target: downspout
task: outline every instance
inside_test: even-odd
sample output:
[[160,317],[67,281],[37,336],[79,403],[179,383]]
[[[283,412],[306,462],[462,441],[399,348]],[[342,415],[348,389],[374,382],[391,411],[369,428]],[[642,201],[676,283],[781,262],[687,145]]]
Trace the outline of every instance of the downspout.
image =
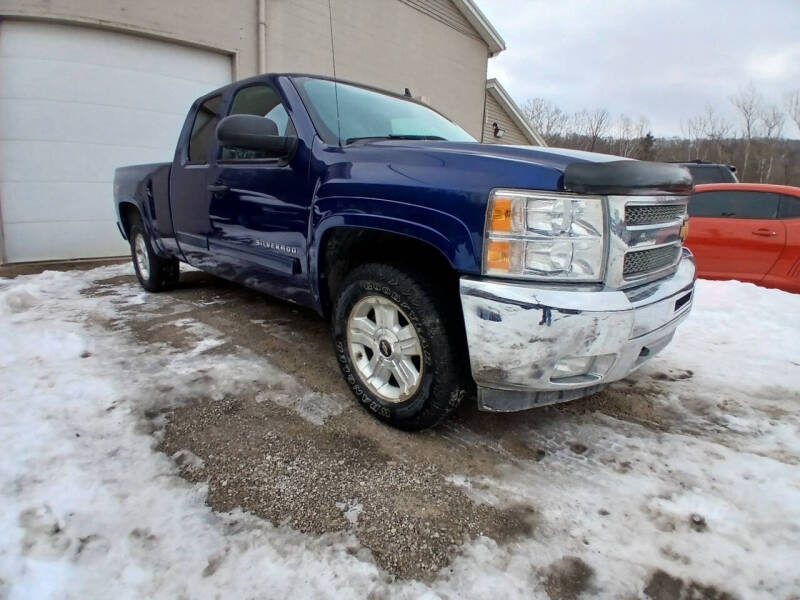
[[259,74],[265,73],[267,69],[266,60],[266,0],[258,0],[258,54],[257,65]]

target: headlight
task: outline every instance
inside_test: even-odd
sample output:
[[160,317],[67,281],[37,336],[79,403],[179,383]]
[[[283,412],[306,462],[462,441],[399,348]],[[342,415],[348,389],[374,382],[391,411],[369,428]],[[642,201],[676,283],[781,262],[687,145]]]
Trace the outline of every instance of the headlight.
[[604,258],[604,197],[502,189],[493,191],[489,201],[484,244],[483,274],[518,278],[581,281],[599,281],[602,277]]

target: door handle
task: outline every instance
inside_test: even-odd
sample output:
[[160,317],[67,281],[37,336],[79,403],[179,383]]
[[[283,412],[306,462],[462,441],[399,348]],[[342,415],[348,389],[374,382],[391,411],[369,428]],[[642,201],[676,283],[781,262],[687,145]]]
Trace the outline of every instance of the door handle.
[[765,237],[773,237],[777,235],[776,232],[767,228],[759,228],[752,231],[752,234]]
[[213,184],[209,184],[207,187],[208,191],[214,193],[221,193],[226,192],[230,189],[228,185]]

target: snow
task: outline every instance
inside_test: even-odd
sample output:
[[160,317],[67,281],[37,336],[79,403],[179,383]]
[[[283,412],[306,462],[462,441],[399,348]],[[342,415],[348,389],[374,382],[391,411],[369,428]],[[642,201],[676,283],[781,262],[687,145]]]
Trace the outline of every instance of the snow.
[[[216,399],[254,389],[264,390],[259,400],[279,402],[320,425],[343,409],[339,399],[313,394],[266,359],[237,348],[225,349],[225,335],[180,314],[183,307],[166,296],[146,294],[130,283],[108,286],[103,294],[85,295],[92,283],[131,272],[127,265],[83,271],[53,272],[0,280],[0,590],[0,599],[63,598],[359,598],[367,596],[445,598],[547,598],[542,575],[547,566],[567,556],[579,557],[595,571],[586,595],[612,598],[638,595],[655,568],[747,598],[792,597],[800,586],[800,296],[735,282],[699,282],[693,312],[667,349],[611,393],[647,396],[661,415],[673,415],[666,427],[652,428],[597,412],[551,414],[525,432],[527,445],[547,451],[537,463],[510,457],[486,477],[455,473],[448,478],[477,501],[498,505],[526,503],[535,508],[537,524],[532,536],[500,546],[485,536],[471,541],[433,583],[397,582],[380,570],[354,537],[345,533],[315,537],[270,524],[240,511],[220,515],[205,505],[206,488],[181,479],[178,468],[200,468],[202,459],[185,450],[170,458],[155,450],[159,435],[144,426],[143,413],[156,414],[199,395]],[[120,322],[120,314],[145,321],[156,315],[171,314],[196,345],[186,353],[136,340]],[[438,433],[471,444],[496,443],[485,435],[451,423]],[[355,497],[337,505],[354,526],[363,508]],[[661,373],[677,380],[659,381]]]
[[336,506],[343,512],[344,516],[351,525],[356,525],[359,517],[363,510],[363,505],[356,499],[351,499],[344,502],[337,502]]

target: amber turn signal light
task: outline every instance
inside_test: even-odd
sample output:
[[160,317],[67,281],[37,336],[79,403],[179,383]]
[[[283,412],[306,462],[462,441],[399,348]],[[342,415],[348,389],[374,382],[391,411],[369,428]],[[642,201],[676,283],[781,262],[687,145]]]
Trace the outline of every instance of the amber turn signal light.
[[490,231],[499,232],[510,232],[512,229],[512,201],[510,198],[496,197],[494,199],[491,216]]
[[488,268],[493,270],[510,271],[511,255],[510,242],[506,241],[488,241],[487,256],[486,264]]

